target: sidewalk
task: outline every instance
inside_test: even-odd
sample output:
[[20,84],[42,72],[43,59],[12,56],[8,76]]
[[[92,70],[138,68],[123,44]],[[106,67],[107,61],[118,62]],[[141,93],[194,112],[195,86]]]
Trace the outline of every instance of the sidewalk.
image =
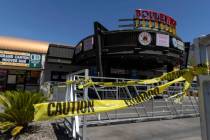
[[201,140],[200,122],[200,118],[196,118],[188,118],[180,119],[168,120],[154,121],[146,122],[134,123],[115,125],[106,126],[90,127],[87,128],[87,134],[88,140]]

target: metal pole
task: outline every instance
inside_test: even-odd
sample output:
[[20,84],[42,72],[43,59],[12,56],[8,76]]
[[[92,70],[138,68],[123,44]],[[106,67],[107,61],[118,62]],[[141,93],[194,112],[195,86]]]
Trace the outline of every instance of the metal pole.
[[206,47],[206,60],[207,70],[208,76],[209,74],[209,65],[208,52],[208,44]]
[[[83,115],[83,132],[82,130],[83,135],[82,139],[85,140],[86,140],[86,135],[87,131],[86,133],[87,123],[87,119],[85,115]],[[83,91],[83,100],[88,100],[88,88],[85,88]],[[86,81],[89,77],[89,70],[87,69],[85,69],[85,79]]]
[[[78,116],[73,117],[71,118],[72,126],[72,137],[76,139],[77,135],[76,134],[77,130],[76,132],[76,125],[79,125],[75,123],[78,123],[76,121],[76,117]],[[76,101],[75,95],[73,87],[73,84],[71,84],[70,87],[70,93],[69,98],[70,96],[70,101],[72,102]],[[73,75],[71,75],[70,78],[70,80],[73,80]]]
[[96,48],[96,59],[97,57],[96,61],[97,67],[97,72],[99,72],[99,76],[102,77],[103,77],[103,72],[102,57],[102,52],[101,48],[102,50],[101,38],[102,30],[101,32],[102,28],[101,30],[102,26],[101,28],[102,25],[97,22],[94,22],[94,44]]

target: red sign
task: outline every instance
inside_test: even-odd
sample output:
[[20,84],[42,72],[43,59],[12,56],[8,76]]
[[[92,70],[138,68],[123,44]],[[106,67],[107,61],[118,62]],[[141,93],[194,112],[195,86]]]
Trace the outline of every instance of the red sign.
[[136,12],[137,19],[138,18],[141,20],[148,20],[155,21],[165,24],[169,26],[175,27],[176,25],[176,21],[171,17],[162,13],[153,11],[151,10],[147,10],[137,9]]

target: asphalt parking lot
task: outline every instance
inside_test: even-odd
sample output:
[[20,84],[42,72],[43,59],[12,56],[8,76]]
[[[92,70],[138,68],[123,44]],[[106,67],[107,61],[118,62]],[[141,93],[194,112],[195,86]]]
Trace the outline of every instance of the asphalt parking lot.
[[188,118],[180,119],[168,120],[154,121],[146,122],[132,123],[126,124],[110,125],[106,126],[88,127],[87,130],[87,136],[88,140],[201,140],[200,119],[199,117],[195,118]]

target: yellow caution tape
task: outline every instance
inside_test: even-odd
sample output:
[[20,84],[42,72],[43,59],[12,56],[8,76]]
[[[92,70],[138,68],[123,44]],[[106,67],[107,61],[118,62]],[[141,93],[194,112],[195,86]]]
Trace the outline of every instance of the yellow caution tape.
[[[35,104],[34,106],[35,110],[34,121],[38,121],[47,120],[57,119],[65,117],[84,115],[93,114],[103,112],[111,111],[119,109],[128,108],[126,107],[137,105],[151,99],[155,96],[157,95],[164,94],[165,89],[169,87],[171,85],[178,82],[186,80],[183,91],[184,93],[189,87],[194,75],[206,73],[207,72],[206,68],[202,67],[195,67],[197,68],[192,68],[178,71],[174,71],[162,76],[158,79],[152,80],[168,80],[169,82],[164,84],[148,90],[144,92],[140,92],[136,97],[130,99],[124,100],[86,100],[74,102],[55,102],[45,103]],[[117,83],[115,82],[100,82],[100,85],[111,86],[117,86],[121,85],[122,86],[127,86],[131,84],[136,84],[136,81],[128,81],[126,82]],[[84,84],[87,84],[83,87],[87,87],[94,84],[98,84],[95,82],[90,81],[86,83]]]
[[77,87],[80,89],[81,89],[96,85],[100,86],[109,87],[114,87],[118,86],[121,87],[126,86],[130,86],[144,84],[152,84],[157,83],[161,81],[166,81],[164,80],[170,81],[178,78],[189,72],[189,69],[183,69],[185,70],[173,71],[168,73],[163,75],[163,76],[151,79],[141,80],[135,80],[119,82],[94,82],[91,80],[90,79],[87,83],[83,84],[81,84]]
[[136,105],[144,102],[149,100],[155,96],[164,93],[163,91],[168,87],[173,84],[177,82],[179,82],[184,80],[186,80],[182,77],[179,78],[174,80],[163,85],[155,87],[144,92],[140,92],[135,98],[124,100],[89,100],[73,102],[55,102],[45,103],[35,104],[34,106],[35,110],[34,121],[38,121],[56,119],[73,116],[84,115],[93,114],[103,112],[111,111],[119,109],[127,108],[127,107]]
[[188,73],[187,74],[185,78],[186,81],[185,82],[181,93],[178,93],[169,97],[170,98],[175,98],[174,102],[177,103],[181,104],[182,100],[183,101],[185,95],[186,97],[187,92],[191,85],[192,80],[193,82],[194,75],[193,71],[191,71]]
[[189,73],[193,72],[194,75],[198,74],[202,74],[207,73],[207,67],[203,66],[198,66],[196,67],[180,70],[176,70],[165,74],[159,77],[150,79],[142,80],[135,80],[119,82],[93,82],[91,79],[87,80],[87,83],[83,84],[81,84],[77,87],[80,89],[86,88],[92,86],[96,86],[113,87],[120,86],[118,87],[129,86],[144,84],[152,84],[157,83],[161,81],[170,81],[178,78],[182,76],[184,77],[188,77]]
[[76,84],[85,83],[89,82],[89,79],[81,79],[77,80],[67,80],[66,83],[67,85]]

